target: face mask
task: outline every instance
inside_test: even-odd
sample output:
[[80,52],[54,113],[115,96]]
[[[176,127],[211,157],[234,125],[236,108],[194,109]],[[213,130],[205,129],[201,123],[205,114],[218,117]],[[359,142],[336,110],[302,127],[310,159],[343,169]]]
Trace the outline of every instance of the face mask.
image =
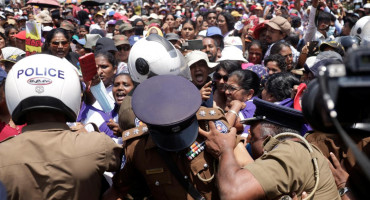
[[330,26],[328,31],[326,33],[327,35],[327,39],[328,38],[333,35],[334,35],[335,29],[335,27],[334,26]]
[[135,29],[135,35],[143,35],[144,27],[145,26],[136,26]]

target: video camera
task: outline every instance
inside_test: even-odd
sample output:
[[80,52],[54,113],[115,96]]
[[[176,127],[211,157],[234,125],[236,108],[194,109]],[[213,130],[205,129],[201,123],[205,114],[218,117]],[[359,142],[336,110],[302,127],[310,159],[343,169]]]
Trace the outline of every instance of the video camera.
[[[344,60],[344,65],[340,64],[325,66],[321,66],[322,70],[319,71],[324,77],[323,82],[318,78],[310,82],[306,91],[302,98],[302,110],[305,117],[309,123],[315,130],[327,133],[337,133],[330,115],[335,115],[341,125],[344,129],[354,127],[356,124],[361,123],[365,124],[370,122],[370,47],[360,47],[356,49],[350,50]],[[326,108],[331,106],[337,112],[328,112]],[[329,94],[331,100],[328,101],[327,94]]]

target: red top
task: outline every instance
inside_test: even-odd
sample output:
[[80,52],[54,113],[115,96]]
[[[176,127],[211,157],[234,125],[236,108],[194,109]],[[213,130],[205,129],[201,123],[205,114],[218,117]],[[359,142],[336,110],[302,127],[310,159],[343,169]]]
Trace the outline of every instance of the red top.
[[0,142],[1,142],[6,139],[13,136],[18,135],[21,133],[22,129],[25,125],[26,124],[17,126],[15,127],[17,128],[13,128],[11,127],[7,124],[3,122],[0,122]]

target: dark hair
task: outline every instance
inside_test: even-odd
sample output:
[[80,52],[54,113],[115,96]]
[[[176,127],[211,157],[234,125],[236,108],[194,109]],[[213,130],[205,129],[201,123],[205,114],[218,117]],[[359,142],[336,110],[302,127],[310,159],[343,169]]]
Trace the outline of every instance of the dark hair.
[[116,74],[113,79],[113,83],[117,77],[122,75],[127,76],[128,76],[133,83],[134,83],[134,82],[131,77],[129,73],[127,72],[121,72],[117,74]]
[[320,11],[317,18],[317,24],[316,24],[317,26],[322,23],[325,22],[330,22],[331,20],[331,16],[333,16],[329,13],[322,11]]
[[233,72],[237,70],[240,70],[241,68],[241,66],[240,61],[232,60],[223,60],[225,61],[220,61],[218,65],[215,68],[215,70],[216,72],[220,70],[221,69],[225,70],[228,74],[229,75]]
[[50,44],[51,41],[55,35],[59,33],[63,34],[65,38],[66,38],[68,42],[70,42],[70,38],[68,32],[66,30],[59,28],[55,28],[57,29],[53,29],[49,32],[48,33],[45,39],[45,42],[43,47],[43,51],[48,51]]
[[240,87],[247,91],[251,89],[253,89],[254,93],[253,96],[255,96],[259,94],[260,83],[261,81],[257,74],[254,72],[250,70],[244,70],[240,69],[233,72],[228,77],[235,76],[238,78],[238,85],[240,85]]
[[216,12],[213,10],[208,11],[205,15],[207,21],[208,18],[208,15],[212,13],[216,15]]
[[89,31],[89,27],[83,24],[81,25],[79,25],[77,30],[81,28],[84,28],[88,33]]
[[143,26],[145,26],[145,22],[141,19],[135,19],[133,23],[132,21],[132,26],[134,26],[135,27],[137,23],[141,21],[143,24]]
[[195,31],[196,29],[196,22],[192,21],[190,18],[189,18],[185,19],[186,20],[182,23],[182,27],[187,23],[191,24],[193,27]]
[[287,42],[292,45],[292,46],[296,48],[298,44],[300,39],[299,40],[299,35],[295,33],[291,33],[286,39],[286,43]]
[[252,42],[248,44],[247,49],[248,53],[249,51],[251,47],[251,46],[255,45],[260,46],[258,47],[262,49],[262,58],[263,58],[265,54],[268,49],[268,45],[267,44],[262,42],[259,40],[252,40]]
[[110,62],[115,69],[117,66],[117,60],[116,60],[114,55],[112,53],[105,51],[101,51],[96,53],[95,54],[95,58],[102,56],[108,60],[108,62]]
[[283,100],[291,97],[292,90],[294,85],[299,85],[300,83],[298,79],[292,74],[288,72],[282,72],[280,73],[276,73],[269,76],[265,84],[265,88],[268,93],[278,101],[282,101]]
[[1,31],[0,33],[0,37],[2,37],[6,42],[7,38]]
[[293,28],[299,28],[301,23],[301,19],[298,17],[295,16],[291,18],[293,19],[291,20],[292,24],[291,24]]
[[228,30],[229,31],[233,30],[234,28],[234,19],[232,15],[228,12],[220,12],[222,13],[218,14],[216,20],[218,20],[218,17],[221,15],[225,17],[223,18],[225,18]]
[[344,23],[348,23],[350,29],[351,27],[351,30],[353,26],[354,26],[358,19],[355,18],[350,16],[346,16],[344,19]]
[[247,91],[251,89],[255,90],[254,91],[253,97],[259,94],[260,80],[260,79],[256,73],[250,70],[240,70],[242,69],[232,72],[229,76],[229,77],[234,76],[236,76],[238,80],[237,82],[240,87]]
[[173,16],[173,17],[175,21],[177,17],[173,14],[172,13],[168,13],[163,19],[161,25],[162,27],[165,22],[168,16],[171,16],[169,15]]
[[286,72],[287,68],[285,60],[285,57],[281,56],[283,55],[277,54],[270,54],[264,61],[264,65],[267,66],[267,63],[273,61],[277,63],[277,65],[281,71],[282,72]]
[[81,11],[77,12],[77,17],[80,22],[80,24],[85,24],[88,19],[89,21],[89,14],[84,10],[79,10]]
[[217,42],[218,41],[211,37],[204,37],[203,40],[205,39],[209,39],[213,40],[216,47],[219,48],[220,48],[220,44]]
[[17,27],[16,27],[12,25],[11,25],[5,28],[5,34],[6,38],[9,38],[9,32],[12,30],[10,29],[14,29],[18,31]]
[[277,42],[272,46],[270,51],[270,55],[275,54],[280,54],[280,52],[283,48],[284,47],[289,47],[290,49],[290,45],[286,42],[284,41],[280,41],[278,42]]

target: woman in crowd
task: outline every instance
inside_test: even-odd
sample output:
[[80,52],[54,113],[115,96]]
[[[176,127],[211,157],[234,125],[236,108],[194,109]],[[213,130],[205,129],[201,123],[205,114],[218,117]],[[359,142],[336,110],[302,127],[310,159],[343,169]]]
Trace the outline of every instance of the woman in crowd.
[[195,38],[196,34],[195,30],[196,28],[196,24],[190,19],[185,20],[182,24],[181,34],[181,38],[185,40],[193,40]]
[[7,39],[6,42],[7,42],[7,46],[11,46],[15,47],[15,40],[14,35],[15,35],[18,33],[18,29],[17,28],[13,26],[10,26],[6,28],[5,31],[5,35]]
[[75,52],[71,52],[70,42],[70,38],[66,30],[59,28],[57,28],[50,31],[47,36],[43,47],[43,52],[56,56],[60,58],[64,58],[66,59],[72,64],[77,67],[79,62],[78,59],[79,55]]
[[162,24],[162,28],[165,34],[170,33],[176,33],[176,17],[172,14],[167,14],[163,19]]
[[120,107],[121,104],[128,93],[134,88],[134,84],[129,73],[127,72],[122,72],[114,76],[113,82],[113,86],[112,91],[115,102],[115,106],[111,113],[110,114],[111,120],[110,118],[108,123],[107,121],[107,125],[114,135],[119,135],[122,133],[122,129],[119,127],[118,122],[118,114]]
[[255,65],[257,64],[261,64],[264,54],[262,46],[259,40],[253,40],[248,47],[247,52],[248,50],[248,59],[249,63],[251,63]]
[[283,73],[278,73],[270,75],[267,79],[265,86],[261,94],[262,99],[273,103],[280,102],[281,105],[285,105],[289,107],[293,107],[293,103],[292,94],[294,85],[299,85],[300,81],[292,74],[288,72],[281,72]]
[[[99,84],[103,84],[106,90],[107,97],[109,102],[112,103],[111,106],[113,108],[115,107],[114,103],[116,100],[120,101],[123,95],[120,91],[116,90],[116,99],[114,96],[113,91],[113,80],[114,80],[117,68],[117,62],[113,54],[108,52],[100,51],[95,56],[95,60],[97,67],[97,75],[93,79],[92,83],[92,87],[96,86]],[[100,131],[105,132],[109,137],[116,138],[112,130],[108,127],[107,123],[112,119],[111,113],[104,112],[100,104],[96,100],[90,91],[85,91],[84,96],[84,101],[81,108],[77,121],[85,125],[92,122],[98,126]],[[90,131],[89,127],[86,128]]]
[[[1,49],[7,46],[6,41],[6,36],[2,33],[0,31],[0,49]],[[1,55],[2,57],[2,52]]]
[[221,12],[217,17],[217,25],[221,30],[223,36],[226,37],[230,35],[232,35],[232,33],[234,30],[234,20],[231,14],[227,12]]
[[260,79],[256,73],[252,71],[248,70],[236,70],[229,75],[228,81],[224,84],[224,88],[226,97],[226,103],[227,109],[226,117],[230,125],[235,127],[239,133],[248,133],[249,126],[242,127],[244,126],[240,122],[241,119],[250,118],[254,116],[255,106],[252,99],[259,95]]
[[214,74],[213,75],[213,80],[215,83],[213,89],[213,99],[215,103],[216,106],[224,110],[226,109],[226,98],[224,85],[228,80],[228,76],[234,71],[240,69],[240,66],[238,61],[225,60],[226,61],[221,61],[219,65],[216,66],[216,69]]
[[145,24],[143,20],[141,19],[136,19],[132,24],[133,28],[134,26],[135,35],[139,36],[143,36],[143,33]]
[[290,46],[287,42],[281,41],[280,41],[276,43],[271,47],[270,55],[277,54],[279,54],[285,57],[286,66],[287,71],[292,71],[290,70],[294,69],[293,62],[293,56],[292,51]]

